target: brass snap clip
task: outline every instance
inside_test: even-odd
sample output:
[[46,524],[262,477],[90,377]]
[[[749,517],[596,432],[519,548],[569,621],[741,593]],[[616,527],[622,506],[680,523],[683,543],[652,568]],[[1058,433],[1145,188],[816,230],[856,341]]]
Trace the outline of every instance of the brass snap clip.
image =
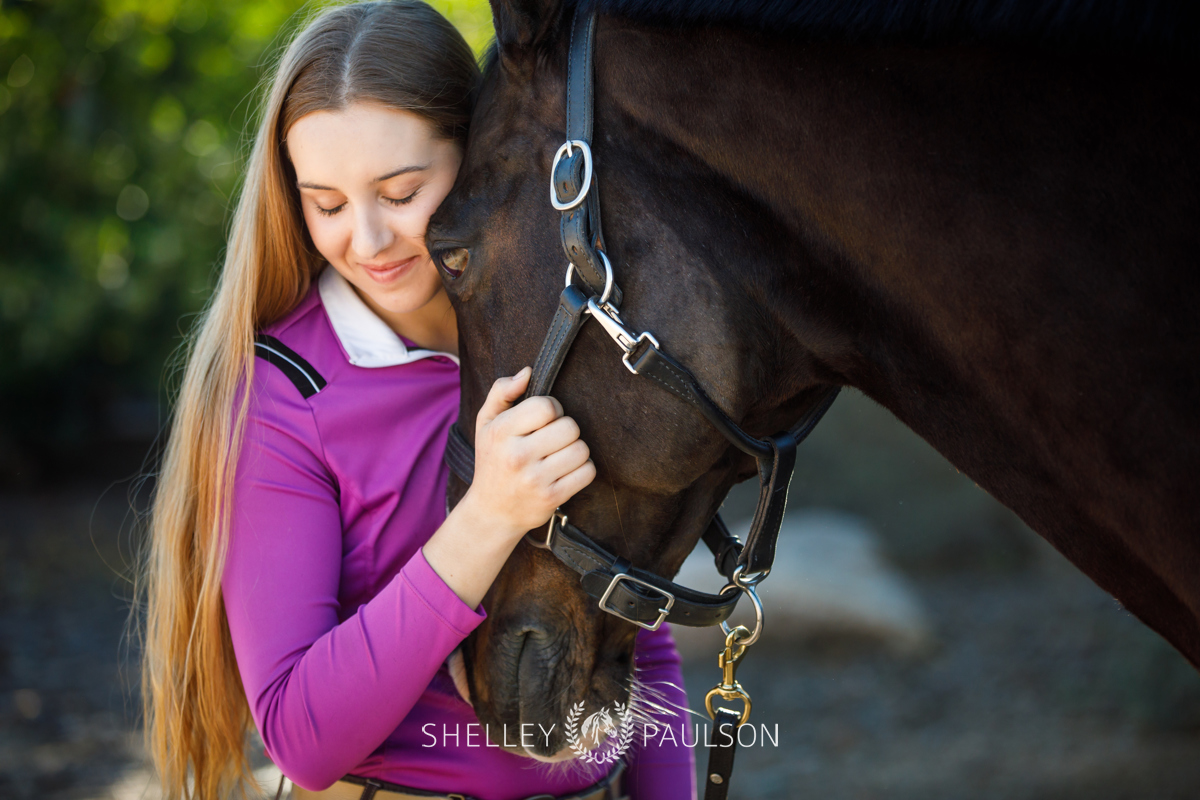
[[751,698],[736,679],[736,669],[746,652],[747,646],[741,642],[751,637],[751,632],[745,627],[740,625],[728,632],[724,648],[718,658],[718,665],[722,672],[721,682],[707,693],[705,700],[706,709],[712,719],[715,719],[716,712],[713,703],[715,697],[719,696],[725,700],[733,701],[740,700],[745,704],[738,723],[739,726],[745,724],[751,712]]

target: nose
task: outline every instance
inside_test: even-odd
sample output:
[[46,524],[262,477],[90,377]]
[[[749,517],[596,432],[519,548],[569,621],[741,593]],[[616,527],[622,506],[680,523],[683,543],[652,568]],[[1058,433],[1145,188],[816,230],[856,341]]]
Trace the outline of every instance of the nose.
[[460,277],[467,268],[470,256],[469,250],[463,247],[444,247],[431,250],[431,258],[437,266],[451,278]]
[[391,230],[383,221],[380,215],[372,210],[366,210],[356,215],[355,224],[351,245],[355,253],[365,258],[371,259],[391,246],[395,238]]

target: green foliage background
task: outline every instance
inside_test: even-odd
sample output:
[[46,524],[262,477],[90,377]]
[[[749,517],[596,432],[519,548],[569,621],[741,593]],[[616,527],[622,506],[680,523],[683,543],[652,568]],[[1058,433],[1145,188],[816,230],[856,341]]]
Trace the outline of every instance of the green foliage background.
[[[65,455],[113,436],[158,427],[169,361],[214,284],[260,86],[276,56],[298,24],[327,3],[302,3],[285,0],[39,0],[0,4],[0,264],[0,476],[31,468],[46,453]],[[486,0],[435,0],[432,4],[455,22],[478,53],[493,34]]]

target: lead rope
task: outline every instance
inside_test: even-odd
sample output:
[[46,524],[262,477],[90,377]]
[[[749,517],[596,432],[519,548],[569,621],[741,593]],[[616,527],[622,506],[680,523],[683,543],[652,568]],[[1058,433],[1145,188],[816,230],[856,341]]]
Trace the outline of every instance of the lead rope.
[[[748,646],[740,643],[749,637],[750,633],[744,626],[738,626],[727,635],[724,650],[718,655],[718,666],[722,673],[721,682],[706,694],[705,702],[708,713],[715,723],[709,738],[710,755],[706,778],[705,800],[725,800],[728,793],[738,742],[739,729],[748,720],[751,709],[751,698],[735,677],[737,667],[745,656]],[[741,700],[745,706],[740,713],[727,707],[713,707],[714,695],[726,700]]]
[[[725,646],[718,656],[718,667],[721,671],[721,681],[704,696],[706,709],[714,724],[709,740],[710,754],[706,777],[705,800],[725,800],[728,793],[740,729],[749,719],[752,706],[751,697],[736,678],[736,672],[748,649],[760,637],[764,627],[764,609],[755,587],[765,576],[760,574],[747,581],[740,565],[734,572],[730,585],[739,587],[753,602],[756,618],[753,632],[741,625],[731,629],[722,621],[721,628],[726,633]],[[739,701],[744,705],[740,713],[726,706],[715,706],[714,702],[717,697],[727,701]]]

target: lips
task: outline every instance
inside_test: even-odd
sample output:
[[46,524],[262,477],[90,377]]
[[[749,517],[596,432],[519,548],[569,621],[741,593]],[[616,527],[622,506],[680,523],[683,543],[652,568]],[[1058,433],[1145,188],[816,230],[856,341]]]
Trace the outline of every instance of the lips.
[[421,260],[418,254],[405,259],[381,264],[360,264],[359,266],[375,281],[382,284],[391,283],[406,274]]

